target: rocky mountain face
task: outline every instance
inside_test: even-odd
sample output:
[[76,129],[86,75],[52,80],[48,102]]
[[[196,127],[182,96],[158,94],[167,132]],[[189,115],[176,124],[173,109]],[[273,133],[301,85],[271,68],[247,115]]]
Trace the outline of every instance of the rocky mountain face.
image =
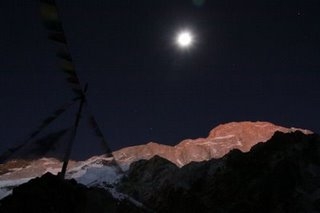
[[[270,139],[276,131],[288,133],[298,130],[306,134],[311,134],[311,131],[301,129],[281,127],[268,122],[234,122],[221,125],[211,130],[207,138],[190,139],[184,140],[175,146],[169,146],[151,142],[147,144],[143,145],[129,147],[113,152],[113,158],[102,156],[95,156],[85,161],[76,162],[69,161],[67,177],[74,178],[74,174],[81,170],[86,170],[91,167],[102,167],[111,164],[116,161],[123,170],[127,170],[131,163],[143,159],[150,159],[157,155],[170,161],[179,167],[181,167],[191,162],[200,162],[205,160],[209,160],[213,158],[219,158],[223,156],[231,150],[238,149],[244,152],[249,151],[252,146],[259,142],[264,142]],[[0,164],[0,181],[37,177],[49,172],[56,174],[60,171],[61,163],[59,160],[52,158],[41,158],[37,160],[14,159],[4,164]]]
[[156,156],[148,160],[142,160],[131,164],[130,168],[127,174],[118,185],[119,190],[133,197],[158,212],[320,212],[320,136],[315,134],[306,135],[298,131],[293,133],[287,133],[277,132],[268,142],[255,145],[249,152],[245,153],[239,150],[233,150],[220,159],[213,159],[201,162],[193,162],[181,168],[166,159]]
[[311,134],[311,131],[301,129],[281,127],[268,122],[251,122],[248,121],[244,122],[234,122],[221,125],[211,130],[207,138],[190,139],[184,140],[175,146],[169,146],[151,142],[145,145],[128,147],[117,151],[113,153],[114,157],[120,164],[129,165],[133,162],[143,159],[149,159],[157,155],[170,161],[180,167],[181,167],[191,162],[199,162],[212,159],[213,158],[220,158],[226,154],[231,150],[238,149],[244,152],[249,151],[251,147],[259,142],[264,142],[270,139],[275,132],[278,131],[286,133],[293,132],[298,130],[306,134]]

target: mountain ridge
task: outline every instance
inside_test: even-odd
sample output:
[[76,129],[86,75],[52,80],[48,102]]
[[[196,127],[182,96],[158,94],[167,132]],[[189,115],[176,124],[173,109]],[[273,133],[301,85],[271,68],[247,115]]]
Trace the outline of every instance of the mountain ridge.
[[[245,121],[240,122],[232,122],[224,124],[221,124],[211,130],[206,138],[186,139],[173,146],[160,144],[155,142],[150,142],[146,144],[126,147],[113,152],[113,158],[125,171],[129,167],[131,163],[143,159],[149,159],[156,155],[160,156],[167,159],[180,167],[181,167],[193,161],[197,162],[207,160],[214,158],[220,158],[233,149],[238,149],[245,152],[249,151],[252,146],[259,142],[264,142],[271,138],[276,131],[287,132],[301,131],[305,134],[309,134],[313,133],[309,130],[297,128],[288,128],[276,125],[269,122],[263,122],[259,121],[255,122]],[[60,167],[60,162],[58,159],[50,158],[38,158],[40,159],[30,161],[22,159],[14,159],[0,165],[0,182],[3,178],[2,175],[10,173],[22,173],[18,168],[23,168],[32,170],[36,173],[42,172],[43,175],[48,167],[50,172],[57,173]],[[79,161],[85,164],[94,160],[106,163],[112,161],[112,158],[102,155],[100,156],[94,156],[84,161]],[[78,166],[79,166],[79,162],[71,160],[69,164],[69,171]],[[37,168],[33,168],[33,165],[38,165]]]
[[[34,179],[16,188],[12,195],[0,200],[0,211],[4,210],[9,213],[22,212],[17,206],[23,205],[26,211],[41,209],[41,212],[67,205],[69,209],[78,209],[73,212],[89,212],[94,208],[103,208],[108,212],[166,212],[253,212],[320,212],[320,136],[316,134],[305,134],[300,131],[285,133],[278,131],[265,143],[261,142],[254,145],[248,153],[237,149],[232,150],[221,158],[198,162],[192,162],[180,168],[169,160],[156,155],[148,160],[140,160],[132,163],[126,174],[119,179],[118,183],[112,186],[94,186],[87,189],[88,185],[73,185],[77,188],[80,187],[84,196],[79,197],[82,201],[81,205],[74,202],[73,187],[57,187],[53,184],[47,184],[46,178],[49,175]],[[113,191],[124,194],[126,199],[115,200]],[[49,193],[43,189],[41,181],[44,181]],[[61,199],[61,194],[66,189],[65,199]],[[22,195],[27,195],[31,202],[27,202]],[[37,202],[43,199],[53,202]],[[41,180],[40,185],[35,180]],[[135,210],[131,209],[133,203]],[[100,193],[107,191],[105,195]],[[66,203],[66,199],[72,201]]]
[[257,143],[248,153],[236,149],[231,151],[221,158],[200,162],[193,162],[181,168],[160,157],[155,157],[149,160],[142,160],[132,164],[126,176],[120,183],[119,190],[131,196],[159,212],[193,212],[197,211],[206,212],[320,212],[320,186],[319,182],[320,174],[320,136],[316,134],[306,135],[299,131],[285,133],[277,131],[267,143]]
[[259,142],[264,142],[270,139],[275,132],[278,131],[286,133],[290,132],[299,131],[303,132],[305,134],[311,134],[312,132],[308,130],[297,128],[288,128],[276,125],[269,122],[263,122],[259,121],[255,122],[245,121],[240,122],[232,122],[219,125],[211,130],[207,138],[186,139],[174,146],[164,145],[158,143],[152,142],[142,145],[127,147],[114,152],[113,154],[118,162],[125,164],[130,164],[135,161],[142,159],[149,159],[153,156],[158,155],[169,160],[180,167],[185,165],[193,161],[197,162],[207,160],[214,158],[220,158],[233,149],[238,149],[245,152],[249,151],[252,146]]
[[[77,181],[88,186],[97,185],[103,187],[117,182],[129,168],[131,164],[140,160],[148,160],[157,155],[168,160],[176,166],[182,167],[192,162],[200,162],[223,157],[226,154],[232,150],[238,149],[244,152],[249,151],[252,146],[260,142],[264,142],[271,138],[276,131],[280,131],[285,133],[290,132],[300,131],[306,134],[311,134],[311,131],[302,129],[281,127],[268,122],[234,122],[220,125],[211,130],[207,138],[187,139],[174,146],[164,145],[152,142],[147,144],[124,148],[117,151],[113,152],[113,157],[99,156],[94,156],[84,161],[75,162],[70,160],[66,176],[69,180],[73,178]],[[30,161],[16,159],[0,165],[0,198],[10,194],[11,190],[16,186],[26,182],[34,177],[38,177],[48,172],[56,174],[61,170],[61,162],[53,158],[39,158],[41,159]],[[122,170],[119,170],[119,165]]]

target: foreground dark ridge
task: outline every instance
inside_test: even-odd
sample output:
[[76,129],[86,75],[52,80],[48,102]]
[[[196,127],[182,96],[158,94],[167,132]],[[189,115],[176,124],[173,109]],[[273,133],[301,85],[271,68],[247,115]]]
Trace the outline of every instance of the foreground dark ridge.
[[144,210],[134,205],[127,200],[116,200],[111,194],[105,190],[97,188],[89,188],[81,184],[76,183],[74,180],[64,180],[57,176],[51,174],[51,173],[47,173],[40,178],[33,179],[27,183],[21,185],[13,190],[13,194],[5,198],[0,201],[0,213],[24,213],[28,212],[33,213],[88,213],[95,212],[99,213],[126,212],[147,212]]

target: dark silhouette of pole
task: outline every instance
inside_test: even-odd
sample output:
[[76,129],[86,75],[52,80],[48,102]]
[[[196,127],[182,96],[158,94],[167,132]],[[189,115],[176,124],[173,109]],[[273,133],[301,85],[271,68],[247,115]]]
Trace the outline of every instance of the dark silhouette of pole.
[[85,95],[85,94],[87,90],[87,84],[86,84],[83,92],[80,98],[80,102],[77,114],[76,113],[76,117],[73,130],[70,141],[69,142],[67,148],[66,153],[63,160],[63,165],[60,173],[58,174],[63,178],[65,178],[65,175],[70,158],[71,153],[72,149],[74,143],[81,117],[83,106],[86,100]]
[[[48,31],[48,38],[53,41],[59,43],[60,47],[56,54],[56,55],[62,62],[61,67],[63,72],[67,75],[66,79],[70,85],[77,96],[76,100],[80,100],[80,103],[77,115],[74,124],[71,135],[70,140],[67,145],[67,149],[65,155],[63,159],[63,165],[61,171],[59,174],[64,179],[66,172],[72,149],[73,145],[77,132],[82,112],[82,110],[87,102],[85,95],[87,87],[87,84],[83,90],[79,79],[76,73],[75,66],[72,60],[71,54],[69,49],[67,40],[63,28],[61,19],[59,17],[58,9],[55,0],[40,0],[41,4],[41,13],[44,25]],[[91,116],[95,124],[94,130],[96,135],[101,138],[104,145],[106,149],[107,156],[112,156],[112,153],[100,129],[96,123],[93,116]],[[122,171],[121,167],[116,163],[116,166]],[[0,158],[1,161],[1,155]]]

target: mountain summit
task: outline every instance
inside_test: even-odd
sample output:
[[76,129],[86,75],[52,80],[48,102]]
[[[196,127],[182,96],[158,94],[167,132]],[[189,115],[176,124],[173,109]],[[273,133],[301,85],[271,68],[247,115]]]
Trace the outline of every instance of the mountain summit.
[[233,122],[220,125],[210,131],[208,137],[195,139],[187,139],[174,146],[164,145],[152,142],[145,145],[134,146],[121,149],[113,153],[116,160],[123,165],[130,165],[132,162],[143,159],[149,159],[157,155],[168,160],[181,167],[191,162],[198,162],[212,159],[213,158],[220,158],[233,149],[238,149],[244,152],[248,152],[252,146],[260,142],[265,142],[271,138],[277,131],[285,133],[300,131],[306,134],[311,134],[312,131],[295,128],[288,128],[280,126],[267,122],[256,122],[244,121],[242,122]]

